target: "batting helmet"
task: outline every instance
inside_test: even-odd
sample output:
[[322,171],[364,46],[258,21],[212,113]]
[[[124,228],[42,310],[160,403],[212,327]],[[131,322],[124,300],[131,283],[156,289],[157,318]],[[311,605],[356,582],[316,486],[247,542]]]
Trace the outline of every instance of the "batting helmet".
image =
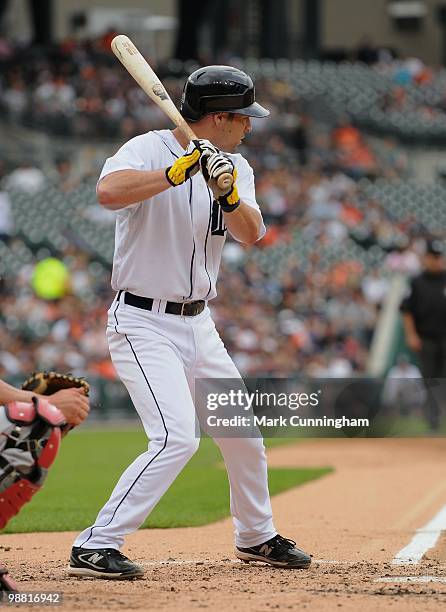
[[213,65],[201,68],[193,72],[188,78],[184,87],[181,101],[180,110],[184,118],[190,121],[197,121],[207,114],[217,112],[231,112],[256,117],[266,117],[270,112],[255,101],[255,89],[252,79],[244,72],[234,67],[219,65]]

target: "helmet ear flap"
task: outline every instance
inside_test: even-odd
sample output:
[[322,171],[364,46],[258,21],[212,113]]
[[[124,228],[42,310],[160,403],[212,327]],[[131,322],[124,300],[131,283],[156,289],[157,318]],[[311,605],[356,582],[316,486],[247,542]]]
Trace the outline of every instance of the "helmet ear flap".
[[195,111],[189,104],[186,100],[182,100],[180,108],[180,112],[183,117],[184,118],[189,121],[198,121],[203,115],[203,113]]
[[204,114],[200,107],[200,99],[198,94],[194,91],[194,87],[190,82],[190,76],[186,82],[183,89],[180,106],[180,112],[183,117],[189,121],[198,121]]

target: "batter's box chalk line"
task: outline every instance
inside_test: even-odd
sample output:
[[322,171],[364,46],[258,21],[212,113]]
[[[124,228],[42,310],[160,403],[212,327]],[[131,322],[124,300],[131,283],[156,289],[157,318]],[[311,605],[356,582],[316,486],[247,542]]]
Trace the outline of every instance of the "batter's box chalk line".
[[415,565],[419,563],[428,550],[435,547],[442,531],[446,530],[446,506],[443,507],[425,526],[417,530],[409,544],[398,552],[392,561],[392,565]]
[[387,577],[378,578],[373,581],[376,583],[405,583],[409,584],[414,583],[442,583],[446,584],[446,576],[435,576],[425,575],[423,576],[401,576]]
[[219,565],[226,565],[229,563],[236,563],[241,562],[237,559],[220,560],[204,559],[194,559],[184,560],[169,559],[165,560],[155,561],[150,561],[139,563],[140,565],[145,566],[154,566],[161,567],[159,566],[182,565],[202,565],[206,564]]
[[[168,560],[151,561],[139,562],[140,565],[148,567],[158,567],[174,565],[184,566],[191,565],[202,565],[206,564],[219,565],[238,564],[243,563],[238,559],[215,560],[209,559],[190,559],[186,560],[166,559]],[[357,564],[357,562],[349,561],[341,561],[321,559],[313,559],[312,563],[316,565],[328,564],[335,565],[347,565],[352,566]]]

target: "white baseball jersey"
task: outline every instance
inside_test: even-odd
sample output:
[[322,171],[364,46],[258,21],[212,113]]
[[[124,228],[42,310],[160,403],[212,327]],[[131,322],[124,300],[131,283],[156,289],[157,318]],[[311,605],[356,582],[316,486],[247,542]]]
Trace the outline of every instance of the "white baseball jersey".
[[[223,214],[218,204],[213,202],[213,197],[201,174],[197,174],[178,187],[173,187],[149,199],[117,211],[116,218],[115,247],[112,278],[113,290],[126,290],[140,296],[179,302],[203,299],[210,300],[216,296],[216,283],[222,251],[226,235]],[[133,138],[121,147],[115,155],[106,160],[99,180],[112,172],[129,169],[150,171],[168,167],[184,154],[184,150],[170,130],[161,130],[146,133]],[[241,154],[232,154],[231,158],[237,169],[237,185],[241,200],[261,213],[255,197],[253,170]],[[266,231],[263,221],[259,240]]]

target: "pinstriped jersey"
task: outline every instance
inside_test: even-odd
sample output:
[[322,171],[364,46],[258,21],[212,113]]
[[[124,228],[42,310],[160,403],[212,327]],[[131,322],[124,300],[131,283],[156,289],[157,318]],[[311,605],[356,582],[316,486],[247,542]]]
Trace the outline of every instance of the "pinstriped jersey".
[[[117,291],[126,290],[141,296],[178,302],[203,299],[210,300],[217,296],[216,285],[222,250],[227,233],[222,212],[201,174],[197,174],[180,186],[171,188],[151,198],[116,211],[115,245],[112,278],[112,288]],[[149,171],[163,169],[173,164],[185,151],[170,130],[159,130],[146,133],[133,138],[121,147],[115,155],[106,160],[99,179],[115,171],[129,169]],[[237,169],[237,186],[241,200],[261,213],[255,197],[253,171],[248,162],[239,154],[230,154],[231,158]],[[262,221],[261,238],[266,231]]]

